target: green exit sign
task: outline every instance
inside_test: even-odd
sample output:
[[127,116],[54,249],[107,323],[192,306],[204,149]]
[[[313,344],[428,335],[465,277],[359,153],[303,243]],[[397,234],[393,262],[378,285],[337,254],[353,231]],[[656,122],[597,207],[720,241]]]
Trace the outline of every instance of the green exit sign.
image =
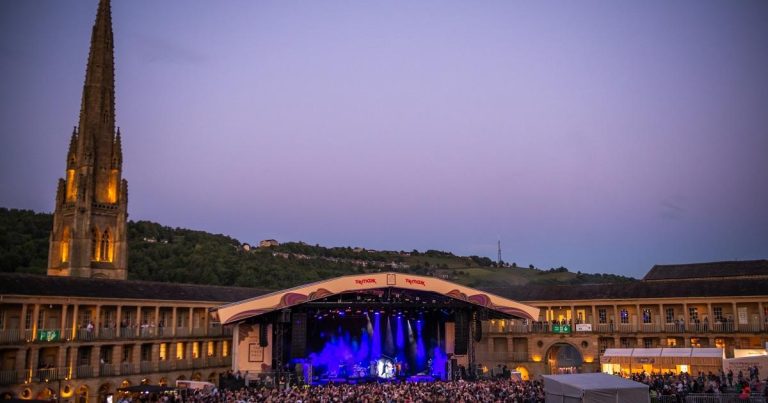
[[571,333],[571,325],[566,324],[562,325],[558,324],[553,324],[552,327],[552,332],[555,333],[560,333],[562,334]]

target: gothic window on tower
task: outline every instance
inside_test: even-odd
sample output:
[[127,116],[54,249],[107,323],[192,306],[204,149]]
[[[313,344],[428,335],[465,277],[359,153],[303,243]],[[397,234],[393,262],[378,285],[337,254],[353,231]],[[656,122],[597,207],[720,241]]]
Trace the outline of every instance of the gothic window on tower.
[[70,235],[70,231],[69,227],[64,227],[62,234],[62,238],[60,242],[60,254],[61,262],[69,262],[70,240],[71,236]]
[[91,261],[99,261],[100,253],[100,243],[99,239],[100,239],[98,230],[94,227],[91,232]]
[[77,188],[75,185],[75,169],[67,169],[66,190],[66,202],[75,202],[77,195]]
[[117,202],[117,187],[118,169],[112,169],[109,176],[109,181],[107,191],[107,201],[113,204]]
[[112,244],[109,229],[106,229],[102,235],[101,239],[100,252],[100,261],[108,262],[112,262]]

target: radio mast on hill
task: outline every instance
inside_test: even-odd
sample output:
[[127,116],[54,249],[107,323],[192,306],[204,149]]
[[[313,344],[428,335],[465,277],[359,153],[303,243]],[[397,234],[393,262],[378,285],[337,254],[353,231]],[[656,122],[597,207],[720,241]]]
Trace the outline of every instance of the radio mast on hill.
[[502,256],[500,240],[499,238],[497,245],[498,245],[498,259],[497,263],[500,268],[502,265]]

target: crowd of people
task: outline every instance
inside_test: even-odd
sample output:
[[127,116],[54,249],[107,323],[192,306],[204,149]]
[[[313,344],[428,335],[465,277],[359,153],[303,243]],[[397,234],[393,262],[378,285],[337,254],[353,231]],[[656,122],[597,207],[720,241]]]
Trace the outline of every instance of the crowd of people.
[[740,399],[748,399],[750,395],[755,395],[768,397],[768,388],[765,380],[761,380],[758,367],[750,367],[747,374],[740,370],[736,375],[730,369],[727,373],[721,370],[716,374],[712,372],[705,373],[700,372],[695,376],[684,372],[677,374],[669,372],[663,373],[649,373],[643,372],[630,375],[630,379],[649,385],[651,397],[668,396],[676,396],[680,402],[688,394],[709,394],[720,395],[728,393],[738,394]]
[[[246,387],[244,374],[223,374],[220,387],[195,390],[186,390],[181,393],[164,395],[142,400],[172,403],[240,403],[263,402],[295,402],[308,403],[423,402],[536,403],[545,403],[543,383],[537,380],[530,381],[512,380],[507,377],[499,377],[491,379],[424,382],[420,383],[402,382],[376,382],[356,384],[288,385],[278,380],[271,382],[255,382]],[[751,367],[747,373],[740,372],[699,373],[695,376],[687,373],[636,373],[629,376],[632,380],[649,385],[651,401],[674,401],[683,402],[688,394],[736,394],[745,401],[749,401],[750,396],[768,396],[766,381],[762,381],[757,367]]]
[[515,381],[495,379],[473,381],[443,381],[416,383],[404,382],[395,382],[355,384],[337,384],[294,386],[259,385],[234,389],[217,389],[191,390],[178,395],[166,395],[159,398],[160,402],[179,403],[249,403],[254,402],[349,403],[384,402],[388,403],[403,402],[452,402],[456,403],[469,402],[492,403],[545,403],[543,385],[538,381]]

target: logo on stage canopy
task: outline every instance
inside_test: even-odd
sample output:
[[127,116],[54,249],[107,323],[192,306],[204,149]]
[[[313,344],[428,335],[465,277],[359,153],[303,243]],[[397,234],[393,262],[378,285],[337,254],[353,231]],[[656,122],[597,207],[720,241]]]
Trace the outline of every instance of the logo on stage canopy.
[[426,286],[424,280],[416,279],[412,279],[406,278],[406,283],[410,285],[416,284],[417,285]]
[[355,282],[360,285],[375,284],[377,283],[375,278],[366,278],[364,279],[356,279]]

